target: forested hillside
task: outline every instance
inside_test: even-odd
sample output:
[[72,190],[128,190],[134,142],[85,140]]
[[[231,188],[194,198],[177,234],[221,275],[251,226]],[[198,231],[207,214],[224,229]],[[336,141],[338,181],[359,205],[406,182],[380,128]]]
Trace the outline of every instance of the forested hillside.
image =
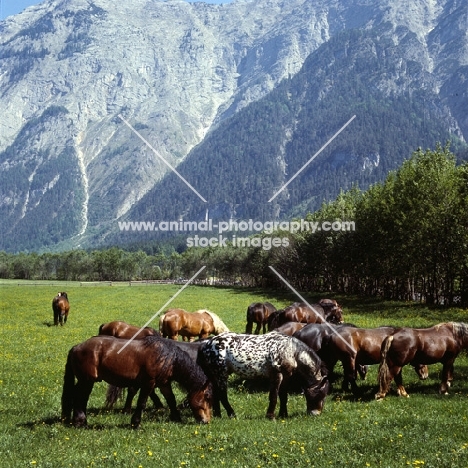
[[272,265],[293,286],[303,291],[350,293],[384,297],[390,299],[421,301],[430,304],[468,304],[468,164],[457,165],[455,157],[447,147],[436,146],[435,150],[417,151],[397,170],[391,172],[383,182],[375,184],[363,192],[355,188],[341,194],[333,201],[325,204],[317,211],[306,218],[310,222],[352,221],[356,229],[348,231],[318,231],[259,233],[256,237],[260,239],[276,237],[288,240],[287,245],[265,248],[233,246],[230,242],[226,247],[190,248],[180,253],[170,250],[154,252],[155,243],[148,244],[154,251],[126,251],[116,248],[99,251],[77,251],[58,254],[0,254],[0,277],[6,278],[88,280],[123,280],[140,279],[189,278],[203,266],[207,266],[198,279],[210,278],[229,284],[282,288],[287,286],[268,268]]

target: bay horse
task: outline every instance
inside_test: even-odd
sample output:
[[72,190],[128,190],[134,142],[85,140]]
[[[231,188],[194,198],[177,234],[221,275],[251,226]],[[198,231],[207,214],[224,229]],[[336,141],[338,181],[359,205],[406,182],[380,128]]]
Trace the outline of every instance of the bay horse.
[[[109,336],[95,336],[75,346],[69,351],[65,369],[62,397],[62,421],[79,427],[87,425],[86,411],[88,400],[95,382],[103,381],[119,387],[138,387],[140,391],[136,409],[131,419],[131,425],[134,429],[139,427],[148,396],[156,385],[165,397],[171,412],[171,419],[179,421],[180,415],[171,386],[173,379],[188,391],[188,400],[196,421],[207,424],[211,418],[212,386],[201,368],[183,351],[172,342],[156,336],[149,336],[142,340],[127,341]],[[126,348],[119,354],[125,344]]]
[[307,325],[306,323],[292,322],[288,322],[274,329],[274,331],[285,334],[285,335],[292,336],[298,331],[300,330]]
[[130,339],[134,337],[137,339],[142,339],[147,336],[160,336],[159,332],[153,328],[149,327],[145,327],[143,328],[131,325],[123,321],[114,321],[102,324],[99,328],[98,334],[101,335],[113,336],[117,338]]
[[[102,335],[113,336],[117,338],[128,339],[143,339],[147,336],[160,336],[160,333],[156,330],[150,327],[141,328],[127,323],[123,321],[113,321],[111,322],[102,324],[99,328],[98,335]],[[109,385],[106,396],[105,409],[111,409],[122,393],[123,388]],[[130,413],[133,399],[139,388],[129,387],[123,411],[126,413]],[[161,409],[164,407],[161,401],[153,389],[149,396],[153,402],[155,409]]]
[[159,325],[159,331],[163,337],[167,337],[173,340],[178,340],[179,335],[192,342],[195,337],[199,339],[206,339],[211,334],[219,334],[228,331],[228,328],[217,315],[210,311],[206,310],[201,310],[191,313],[181,309],[170,309],[160,318]]
[[[342,362],[344,375],[342,388],[345,392],[350,385],[354,395],[358,395],[359,391],[356,381],[356,370],[359,366],[376,364],[380,363],[381,357],[381,349],[382,343],[386,337],[395,333],[398,328],[390,326],[369,329],[365,328],[339,327],[332,333],[326,336],[323,341],[321,355],[328,367],[330,371],[338,360]],[[427,366],[415,363],[414,368],[421,380],[428,377]]]
[[325,308],[319,303],[309,305],[303,302],[295,302],[283,310],[271,315],[268,324],[268,328],[270,331],[288,322],[311,323],[321,323],[328,322],[337,324],[343,322],[343,316],[341,308],[332,306],[333,307],[326,306]]
[[280,401],[279,418],[287,417],[288,382],[293,374],[298,374],[304,382],[304,393],[307,404],[307,413],[313,415],[321,414],[328,389],[328,384],[327,370],[316,353],[299,340],[274,331],[263,335],[238,334],[229,332],[208,339],[201,347],[198,353],[198,361],[213,384],[214,394],[213,415],[221,416],[220,403],[222,403],[229,417],[235,417],[235,412],[228,400],[227,393],[228,377],[232,372],[245,379],[268,377],[270,382],[269,405],[266,414],[267,418],[274,419],[278,396]]
[[247,309],[246,319],[247,321],[245,334],[252,334],[253,326],[255,322],[256,326],[254,333],[259,334],[262,327],[265,334],[267,330],[267,324],[268,318],[270,314],[276,311],[276,307],[268,302],[260,303],[262,302],[257,302],[249,305]]
[[[342,330],[348,327],[356,328],[355,324],[346,323],[335,325],[327,323],[316,324],[313,323],[309,324],[300,324],[305,326],[297,330],[292,336],[304,342],[312,349],[313,349],[324,362],[328,369],[331,376],[338,359],[334,353],[330,353],[326,345],[331,335],[335,333],[338,330]],[[358,373],[362,379],[365,380],[368,370],[367,365],[363,365],[356,363],[354,375],[354,379],[356,379]],[[348,384],[344,382],[344,386],[347,388]],[[281,327],[276,330],[280,331]]]
[[56,326],[60,323],[61,326],[67,322],[70,306],[68,299],[68,296],[66,292],[60,292],[52,299],[52,305],[54,321],[54,325]]
[[468,348],[468,325],[460,322],[450,322],[448,323],[441,323],[429,328],[401,328],[384,340],[382,344],[378,379],[379,383],[379,392],[375,395],[375,399],[383,399],[388,392],[392,379],[396,381],[398,395],[409,397],[402,383],[402,367],[409,363],[413,365],[428,365],[436,363],[443,363],[441,383],[439,389],[439,394],[447,394],[453,378],[454,362],[461,350]]

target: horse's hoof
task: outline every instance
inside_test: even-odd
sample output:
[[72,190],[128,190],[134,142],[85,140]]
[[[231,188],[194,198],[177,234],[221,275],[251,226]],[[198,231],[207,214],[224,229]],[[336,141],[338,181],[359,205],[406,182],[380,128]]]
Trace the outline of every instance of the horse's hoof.
[[385,394],[378,393],[376,394],[375,395],[375,400],[380,401],[381,401],[385,398]]

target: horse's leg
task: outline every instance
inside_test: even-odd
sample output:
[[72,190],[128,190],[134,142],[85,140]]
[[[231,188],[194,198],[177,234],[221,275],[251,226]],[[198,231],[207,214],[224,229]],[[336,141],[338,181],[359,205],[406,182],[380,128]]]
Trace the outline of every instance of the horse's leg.
[[356,369],[355,371],[356,363],[355,356],[348,356],[342,361],[343,367],[344,378],[342,386],[343,391],[347,391],[349,384],[351,387],[351,391],[355,396],[359,394],[359,389],[356,383]]
[[151,399],[153,403],[155,409],[159,410],[164,408],[164,406],[157,394],[156,395],[155,389],[153,389],[150,394],[149,396]]
[[67,321],[68,314],[65,314],[64,317],[64,325]]
[[400,367],[398,372],[396,373],[394,377],[395,383],[397,386],[397,395],[405,397],[409,397],[409,396],[405,389],[403,385],[402,372],[402,368]]
[[[277,402],[280,387],[283,380],[283,375],[279,372],[273,374],[270,378],[269,406],[267,410],[266,417],[270,419],[275,419],[275,410]],[[283,418],[287,416],[287,410],[284,406],[284,408],[280,408],[280,412]]]
[[279,388],[279,392],[280,408],[278,416],[280,418],[287,418],[288,416],[287,406],[288,398],[288,380],[290,380],[283,377],[283,380]]
[[138,387],[128,387],[127,392],[127,397],[124,405],[123,412],[128,414],[132,412],[132,403],[133,399],[137,393],[138,391]]
[[171,387],[171,383],[165,385],[160,387],[159,388],[165,399],[167,403],[170,410],[170,419],[175,422],[181,422],[181,416],[179,410],[177,409],[177,405],[176,400]]
[[253,326],[253,322],[249,321],[247,321],[245,333],[248,334],[252,334]]
[[446,395],[448,394],[448,390],[451,385],[453,378],[454,363],[454,359],[450,359],[452,360],[447,361],[443,364],[442,377],[441,386],[440,384],[439,393],[442,394]]
[[256,326],[254,333],[257,335],[260,333],[261,325],[261,324],[262,323],[258,322],[257,321]]
[[55,310],[54,312],[54,325],[57,326],[58,326],[58,314]]
[[153,389],[155,385],[151,382],[148,382],[141,387],[135,411],[131,419],[131,427],[137,430],[140,424],[142,413],[145,409],[147,400],[150,393]]
[[384,398],[390,389],[390,385],[392,381],[401,371],[401,367],[391,366],[390,367],[384,359],[379,366],[378,376],[379,388],[379,392],[375,395],[375,399],[379,400]]
[[93,388],[94,382],[85,380],[77,382],[74,388],[73,407],[73,425],[77,427],[82,427],[87,425],[87,418],[86,413],[87,405],[91,392]]

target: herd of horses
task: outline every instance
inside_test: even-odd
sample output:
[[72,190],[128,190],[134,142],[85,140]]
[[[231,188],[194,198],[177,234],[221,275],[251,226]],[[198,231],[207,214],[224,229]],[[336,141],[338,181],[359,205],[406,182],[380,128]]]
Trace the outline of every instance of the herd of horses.
[[342,363],[344,376],[342,388],[358,395],[357,375],[365,378],[368,365],[379,364],[377,399],[385,398],[394,379],[400,396],[408,396],[402,381],[402,368],[410,364],[422,380],[428,377],[428,364],[443,363],[442,380],[439,393],[446,394],[453,378],[453,363],[461,350],[468,348],[468,324],[452,322],[439,324],[425,329],[397,327],[360,328],[344,322],[342,309],[335,300],[323,299],[316,304],[297,303],[278,311],[271,303],[252,303],[247,310],[247,322],[245,334],[231,332],[217,315],[207,310],[188,312],[181,309],[169,309],[159,320],[159,331],[149,327],[141,328],[119,321],[101,324],[97,335],[75,346],[69,351],[65,369],[62,397],[62,421],[79,427],[87,424],[86,410],[89,397],[95,382],[104,381],[109,384],[105,406],[111,409],[124,388],[128,389],[124,412],[131,412],[133,398],[139,393],[135,409],[131,418],[131,427],[138,428],[149,397],[158,409],[164,406],[154,390],[159,389],[169,408],[171,421],[181,421],[181,413],[170,384],[175,381],[188,392],[184,404],[190,408],[197,423],[209,423],[212,414],[221,417],[221,404],[230,418],[236,414],[228,399],[228,377],[233,373],[244,379],[268,378],[269,382],[269,403],[266,416],[274,420],[278,398],[280,404],[278,417],[287,417],[288,392],[292,382],[302,388],[308,414],[317,415],[322,412],[325,400],[333,383],[334,369],[338,361]]

